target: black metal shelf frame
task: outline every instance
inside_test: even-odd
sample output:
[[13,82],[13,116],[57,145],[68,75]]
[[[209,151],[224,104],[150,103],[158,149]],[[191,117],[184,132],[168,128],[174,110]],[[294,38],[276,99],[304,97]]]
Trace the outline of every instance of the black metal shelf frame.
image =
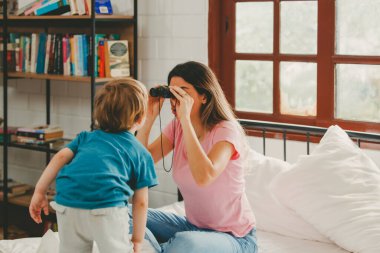
[[[18,148],[42,152],[46,152],[46,163],[48,163],[52,154],[57,153],[61,147],[54,146],[53,144],[39,145],[21,144],[10,142],[7,137],[8,131],[8,79],[9,81],[7,62],[7,51],[9,27],[44,27],[46,32],[49,27],[53,26],[57,27],[62,26],[90,26],[92,60],[91,58],[92,69],[94,70],[95,58],[95,37],[97,24],[104,23],[118,23],[133,24],[133,49],[134,54],[133,63],[134,61],[133,78],[138,79],[138,62],[137,58],[138,36],[137,18],[138,10],[137,0],[134,0],[134,13],[132,19],[124,18],[96,18],[95,13],[95,1],[91,0],[92,5],[90,18],[84,18],[56,19],[52,18],[42,19],[9,19],[7,1],[3,1],[3,18],[0,22],[3,28],[2,32],[3,42],[3,127],[3,143],[0,143],[3,147],[3,223],[3,236],[5,240],[9,237],[8,228],[8,206],[9,202],[8,195],[8,148]],[[46,124],[50,124],[51,120],[51,113],[50,109],[51,101],[51,80],[45,80],[46,90]],[[92,72],[90,77],[91,93],[91,130],[94,130],[94,124],[93,115],[95,90],[97,85],[94,71]],[[64,143],[68,143],[69,139],[64,139]]]

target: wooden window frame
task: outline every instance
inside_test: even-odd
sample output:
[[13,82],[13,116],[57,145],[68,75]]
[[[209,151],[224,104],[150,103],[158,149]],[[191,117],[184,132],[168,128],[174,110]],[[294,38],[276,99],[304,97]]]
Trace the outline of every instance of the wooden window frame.
[[[380,56],[361,56],[335,55],[335,1],[318,1],[317,55],[302,55],[280,54],[280,42],[279,38],[280,22],[280,1],[293,1],[291,0],[209,0],[209,35],[208,47],[209,65],[216,74],[218,78],[230,104],[235,108],[235,60],[268,60],[273,61],[273,114],[249,112],[235,111],[236,115],[240,118],[280,122],[316,126],[327,127],[333,124],[337,124],[345,129],[370,132],[380,132],[380,123],[372,122],[354,121],[338,119],[334,117],[335,110],[334,106],[335,88],[335,64],[341,63],[352,64],[373,64],[380,65]],[[312,62],[317,63],[317,113],[316,117],[304,116],[280,115],[280,61],[301,62]],[[274,23],[273,54],[239,53],[235,53],[235,12],[236,2],[273,2],[274,6]]]

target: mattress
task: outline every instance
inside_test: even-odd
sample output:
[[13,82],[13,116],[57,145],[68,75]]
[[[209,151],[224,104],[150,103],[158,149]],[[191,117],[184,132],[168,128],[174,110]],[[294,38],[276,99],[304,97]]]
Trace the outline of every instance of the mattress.
[[[295,238],[284,236],[274,233],[258,230],[257,233],[259,248],[259,253],[303,253],[307,252],[318,253],[349,253],[349,252],[331,243],[324,243],[315,241],[295,239]],[[24,238],[26,239],[8,240],[4,240],[0,241],[0,253],[35,253],[40,246],[41,242],[41,238]],[[176,203],[158,209],[183,215],[184,211],[182,203]],[[155,252],[145,241],[144,253]],[[55,253],[50,251],[49,253]],[[94,251],[94,253],[98,251]]]

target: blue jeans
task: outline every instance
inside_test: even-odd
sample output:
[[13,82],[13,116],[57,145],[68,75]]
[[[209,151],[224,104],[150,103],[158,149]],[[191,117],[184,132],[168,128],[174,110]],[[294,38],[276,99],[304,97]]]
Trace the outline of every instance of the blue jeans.
[[245,253],[257,253],[258,251],[256,235],[256,230],[252,229],[244,238],[236,237],[229,233],[220,232],[206,229],[199,228],[187,221],[186,217],[152,209],[148,209],[148,214],[147,227],[154,235],[161,246],[163,253]]

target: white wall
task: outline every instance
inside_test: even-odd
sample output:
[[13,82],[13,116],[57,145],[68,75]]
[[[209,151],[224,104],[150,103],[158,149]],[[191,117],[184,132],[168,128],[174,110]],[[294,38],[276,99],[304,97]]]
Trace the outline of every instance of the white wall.
[[[166,82],[168,72],[177,64],[190,60],[195,60],[207,64],[208,60],[208,0],[139,0],[138,34],[139,38],[138,58],[139,70],[139,79],[149,87]],[[90,88],[88,84],[56,81],[52,83],[52,123],[60,125],[64,129],[66,137],[73,137],[82,130],[89,130],[90,122]],[[38,124],[45,122],[45,95],[44,81],[34,80],[21,80],[10,80],[9,97],[9,125],[15,125],[20,126]],[[10,177],[28,183],[34,184],[38,178],[45,164],[45,155],[41,153],[18,149],[10,149],[9,156],[11,164],[9,171]],[[156,165],[159,177],[160,185],[150,190],[150,207],[156,207],[176,201],[176,187],[169,174],[164,171],[161,162]],[[288,142],[288,161],[294,162],[299,154],[306,154],[306,144],[297,142]],[[267,155],[283,159],[282,140],[267,140]],[[113,10],[131,13],[132,5],[124,0],[118,0],[119,5]],[[162,110],[162,126],[164,126],[173,118],[167,105]],[[260,152],[262,151],[262,140],[258,138],[250,138],[251,145]],[[369,151],[369,155],[380,165],[380,157],[377,152]],[[157,121],[153,130],[152,138],[157,137],[159,133],[159,122]],[[166,167],[169,168],[171,163],[171,157],[166,160]],[[0,99],[2,104],[2,86],[0,92]]]
[[[208,0],[139,0],[138,27],[138,55],[139,79],[149,87],[159,84],[166,83],[167,74],[176,64],[191,60],[195,60],[207,64]],[[51,86],[52,92],[52,124],[60,125],[65,130],[65,137],[73,138],[80,131],[90,129],[90,88],[89,84],[71,82],[53,81]],[[20,126],[40,124],[45,122],[45,88],[44,81],[38,80],[25,80],[21,79],[9,81],[9,125]],[[9,174],[12,178],[31,184],[35,184],[45,164],[45,155],[39,152],[17,149],[9,149]],[[169,174],[163,171],[161,163],[157,164],[160,185],[152,189],[150,199],[150,206],[155,207],[176,201],[176,188]],[[117,0],[113,1],[115,13],[122,13],[133,14],[132,0]],[[166,125],[171,118],[167,104],[162,113],[162,126]],[[153,136],[158,136],[159,130],[157,121],[153,130]],[[0,92],[0,100],[2,104],[2,86]],[[170,167],[171,162],[168,158],[166,165]],[[2,106],[0,106],[0,115],[2,115]]]
[[[199,61],[206,64],[208,61],[207,49],[208,35],[208,0],[161,0],[157,1],[143,0],[139,2],[139,76],[144,83],[149,87],[167,83],[167,76],[169,72],[176,64],[191,60]],[[156,164],[160,184],[150,191],[150,203],[152,207],[155,207],[174,202],[177,198],[177,191],[170,174],[164,171],[162,161]],[[165,104],[161,114],[163,127],[173,118],[169,109],[168,104]],[[157,120],[152,138],[159,136],[159,121]],[[169,156],[165,161],[165,167],[169,170],[171,163],[171,159]]]

